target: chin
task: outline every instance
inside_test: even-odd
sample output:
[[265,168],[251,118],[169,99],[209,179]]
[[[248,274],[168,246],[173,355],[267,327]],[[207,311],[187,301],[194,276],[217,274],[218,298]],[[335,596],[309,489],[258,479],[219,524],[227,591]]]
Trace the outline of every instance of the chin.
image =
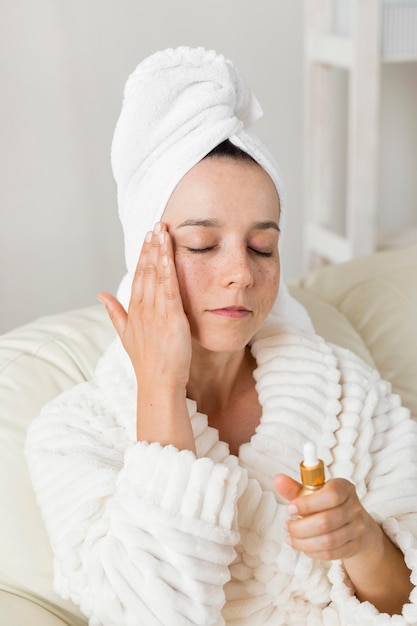
[[203,348],[208,351],[219,353],[228,353],[239,352],[247,346],[264,322],[267,316],[257,316],[257,317],[238,322],[228,322],[224,320],[210,319],[201,320],[189,319],[192,337],[194,342]]
[[214,353],[230,353],[239,352],[246,348],[255,333],[246,333],[244,334],[240,333],[233,336],[231,333],[219,332],[214,335],[211,332],[210,335],[202,333],[193,334],[193,341],[198,344],[201,348]]
[[226,345],[225,343],[212,345],[208,345],[200,344],[202,348],[209,352],[213,353],[224,354],[232,354],[241,352],[245,349],[249,342],[249,340],[247,343],[235,344],[228,343],[230,344]]

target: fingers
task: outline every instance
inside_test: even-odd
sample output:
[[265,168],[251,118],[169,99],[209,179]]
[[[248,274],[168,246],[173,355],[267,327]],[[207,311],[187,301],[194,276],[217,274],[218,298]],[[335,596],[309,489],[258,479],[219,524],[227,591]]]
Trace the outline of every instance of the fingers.
[[[352,557],[360,543],[358,539],[356,530],[352,522],[351,522],[335,529],[330,532],[322,533],[312,536],[300,536],[297,527],[293,528],[289,534],[287,539],[287,543],[297,550],[305,553],[309,558],[324,560],[334,560]],[[300,522],[305,520],[298,520]]]
[[155,301],[156,285],[158,277],[159,263],[159,258],[161,251],[161,240],[163,235],[163,231],[155,226],[154,230],[147,233],[141,250],[133,279],[130,306],[135,306],[143,303],[153,305]]
[[[312,537],[313,538],[323,535],[331,534],[333,532],[351,522],[352,518],[350,511],[345,509],[345,507],[341,506],[332,509],[322,510],[316,513],[305,516],[300,516],[288,522],[288,528],[294,537],[301,539]],[[290,506],[289,511],[293,510]],[[297,507],[298,511],[299,514],[299,507]]]
[[116,331],[122,339],[126,328],[127,320],[127,314],[125,310],[118,300],[109,293],[101,292],[97,296],[98,300],[103,303],[106,308],[107,312],[112,323]]
[[346,480],[340,479],[335,479],[328,482],[322,489],[311,495],[296,498],[289,503],[287,508],[290,515],[298,518],[288,520],[287,525],[288,535],[287,542],[294,548],[303,552],[312,558],[328,560],[347,558],[353,555],[362,544],[362,540],[366,530],[365,517],[366,513],[359,501],[354,486]]
[[294,500],[297,496],[302,486],[300,483],[294,480],[288,476],[284,474],[278,474],[275,478],[275,487],[282,497],[283,496],[286,500]]
[[297,507],[297,514],[304,517],[326,510],[330,510],[345,505],[350,498],[356,496],[356,492],[354,486],[346,480],[342,479],[334,479],[327,482],[322,488],[318,490],[312,495],[295,498],[291,503],[292,507]]
[[284,474],[278,474],[275,478],[275,486],[277,490],[286,500],[290,501],[288,507],[290,515],[295,515],[304,517],[312,514],[342,506],[347,502],[349,498],[356,495],[354,486],[349,482],[343,479],[335,479],[328,482],[320,489],[311,496],[304,496],[298,497],[302,484]]
[[[149,304],[149,309],[153,314],[155,302],[159,302],[160,308],[164,303],[164,299],[157,296],[161,290],[157,287],[171,274],[171,262],[168,258],[168,253],[172,256],[172,246],[168,247],[167,243],[166,228],[163,224],[159,223],[155,225],[154,231],[147,233],[140,254],[133,281],[129,312],[138,305]],[[101,292],[97,297],[105,306],[112,323],[119,336],[123,340],[128,322],[128,314],[118,300],[109,293]]]
[[159,305],[159,309],[168,315],[171,313],[183,313],[183,307],[174,260],[174,251],[171,236],[163,224],[163,230],[160,235],[160,252],[158,260],[158,281],[160,288],[157,292],[157,300],[156,304]]
[[172,242],[166,227],[163,223],[158,222],[153,231],[147,234],[140,254],[132,286],[130,307],[147,306],[149,311],[162,316],[166,315],[173,302],[179,307],[180,301],[178,282],[175,270]]

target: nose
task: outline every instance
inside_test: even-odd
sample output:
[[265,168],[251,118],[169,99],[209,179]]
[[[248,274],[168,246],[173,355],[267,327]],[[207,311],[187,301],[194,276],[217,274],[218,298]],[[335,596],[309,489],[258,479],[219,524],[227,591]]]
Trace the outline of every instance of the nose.
[[244,246],[225,251],[222,259],[221,270],[222,283],[224,287],[234,286],[242,288],[247,288],[253,285],[254,276],[247,250]]

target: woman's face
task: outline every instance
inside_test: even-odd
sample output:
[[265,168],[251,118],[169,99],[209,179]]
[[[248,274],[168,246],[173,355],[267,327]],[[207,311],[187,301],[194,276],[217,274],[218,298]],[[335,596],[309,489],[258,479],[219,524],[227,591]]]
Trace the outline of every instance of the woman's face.
[[182,178],[169,199],[163,218],[174,241],[175,261],[184,308],[190,324],[193,339],[208,350],[226,352],[242,349],[266,319],[276,298],[279,284],[280,270],[278,247],[279,227],[279,200],[274,184],[266,172],[258,164],[221,157],[212,157],[201,161]]

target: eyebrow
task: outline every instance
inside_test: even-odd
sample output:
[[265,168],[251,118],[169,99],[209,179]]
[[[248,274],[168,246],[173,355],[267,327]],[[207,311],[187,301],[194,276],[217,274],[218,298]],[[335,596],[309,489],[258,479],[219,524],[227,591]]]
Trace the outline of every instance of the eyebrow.
[[[188,219],[178,225],[177,229],[190,226],[195,226],[209,228],[217,228],[221,227],[221,223],[215,219]],[[276,222],[267,220],[269,221],[262,221],[254,223],[251,227],[255,230],[262,230],[273,229],[280,233],[280,228]]]

